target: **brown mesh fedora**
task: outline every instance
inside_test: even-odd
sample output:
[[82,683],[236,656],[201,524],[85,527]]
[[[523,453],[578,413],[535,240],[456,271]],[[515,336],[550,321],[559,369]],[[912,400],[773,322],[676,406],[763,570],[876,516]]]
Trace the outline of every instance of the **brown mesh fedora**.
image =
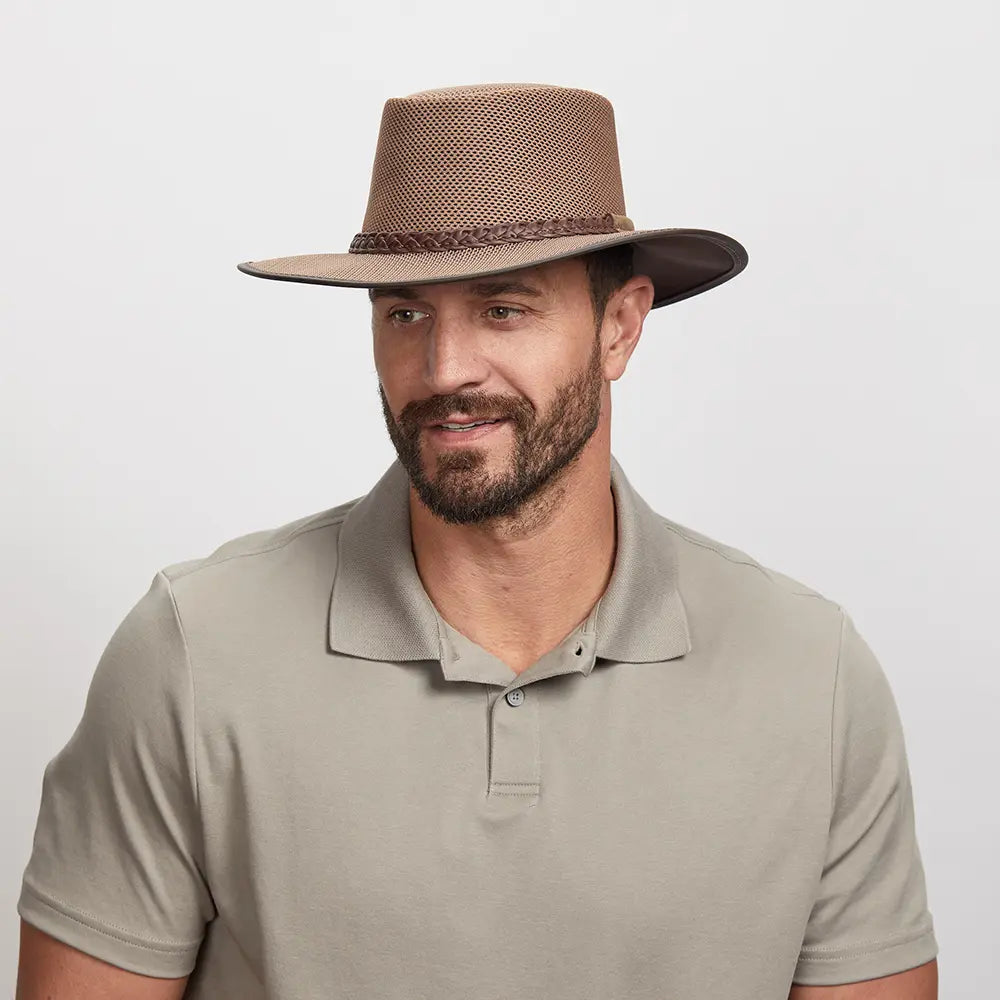
[[626,214],[613,109],[607,98],[587,90],[529,83],[496,83],[427,90],[385,101],[362,228],[344,253],[304,254],[239,263],[238,270],[263,278],[356,287],[421,284],[496,274],[619,244],[634,244],[635,272],[649,275],[655,285],[654,309],[706,291],[736,276],[748,263],[745,248],[731,236],[708,230],[684,228],[636,229]]

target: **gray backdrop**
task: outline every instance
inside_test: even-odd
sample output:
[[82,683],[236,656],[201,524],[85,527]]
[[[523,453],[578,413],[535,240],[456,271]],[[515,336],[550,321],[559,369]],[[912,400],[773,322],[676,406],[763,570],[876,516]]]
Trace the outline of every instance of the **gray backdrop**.
[[38,807],[42,769],[73,732],[96,661],[115,627],[162,565],[207,554],[228,538],[333,506],[367,491],[394,456],[379,411],[364,291],[256,279],[236,272],[237,261],[345,249],[361,224],[383,100],[431,87],[500,80],[558,83],[596,89],[615,103],[628,212],[638,227],[689,226],[728,231],[749,249],[748,270],[721,288],[652,313],[625,377],[614,385],[614,452],[635,485],[662,514],[743,550],[844,604],[881,660],[901,709],[913,776],[918,830],[941,953],[941,997],[976,997],[997,979],[998,808],[998,556],[998,139],[995,5],[984,2],[803,4],[790,0],[660,3],[365,4],[224,2],[33,4],[5,3],[0,30],[3,132],[0,333],[0,505],[0,671],[0,982],[14,987],[18,919],[14,908]]

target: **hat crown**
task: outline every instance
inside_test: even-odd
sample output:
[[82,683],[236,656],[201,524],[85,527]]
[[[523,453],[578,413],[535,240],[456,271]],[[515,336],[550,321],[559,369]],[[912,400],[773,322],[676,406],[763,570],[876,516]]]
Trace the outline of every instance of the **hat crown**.
[[626,215],[613,109],[607,98],[587,90],[532,83],[501,83],[449,87],[423,91],[385,101],[375,154],[368,203],[362,227],[364,233],[430,232],[545,220]]

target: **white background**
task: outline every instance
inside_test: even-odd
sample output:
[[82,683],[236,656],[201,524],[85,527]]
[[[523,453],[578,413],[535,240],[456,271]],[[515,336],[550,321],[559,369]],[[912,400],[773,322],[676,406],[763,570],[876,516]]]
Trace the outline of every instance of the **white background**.
[[1000,693],[998,475],[998,139],[995,4],[745,2],[421,4],[216,2],[45,4],[7,1],[0,30],[2,273],[0,660],[0,983],[12,993],[18,949],[15,904],[34,829],[44,765],[72,735],[95,664],[111,633],[162,565],[206,555],[228,538],[322,510],[367,492],[394,457],[379,410],[365,291],[258,279],[236,271],[237,261],[345,249],[361,226],[383,100],[418,90],[473,82],[528,81],[587,87],[609,97],[616,113],[628,213],[639,228],[686,226],[725,231],[748,247],[750,266],[726,286],[651,313],[627,373],[614,387],[613,451],[633,483],[660,513],[744,551],[844,604],[881,660],[903,716],[931,908],[939,938],[942,998],[984,997],[997,982],[1000,813],[997,772]]

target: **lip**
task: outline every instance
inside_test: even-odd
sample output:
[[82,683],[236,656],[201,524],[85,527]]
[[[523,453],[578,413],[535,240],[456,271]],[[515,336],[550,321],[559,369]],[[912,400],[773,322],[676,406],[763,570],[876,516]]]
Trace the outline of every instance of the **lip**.
[[480,440],[497,431],[509,422],[509,418],[500,418],[495,423],[485,424],[468,431],[456,431],[432,425],[426,428],[433,441],[446,445],[460,445],[464,442]]
[[424,426],[428,428],[436,427],[442,424],[451,423],[466,424],[476,422],[483,420],[498,420],[507,418],[485,418],[471,417],[464,414],[458,415],[450,415],[440,421],[428,421]]

